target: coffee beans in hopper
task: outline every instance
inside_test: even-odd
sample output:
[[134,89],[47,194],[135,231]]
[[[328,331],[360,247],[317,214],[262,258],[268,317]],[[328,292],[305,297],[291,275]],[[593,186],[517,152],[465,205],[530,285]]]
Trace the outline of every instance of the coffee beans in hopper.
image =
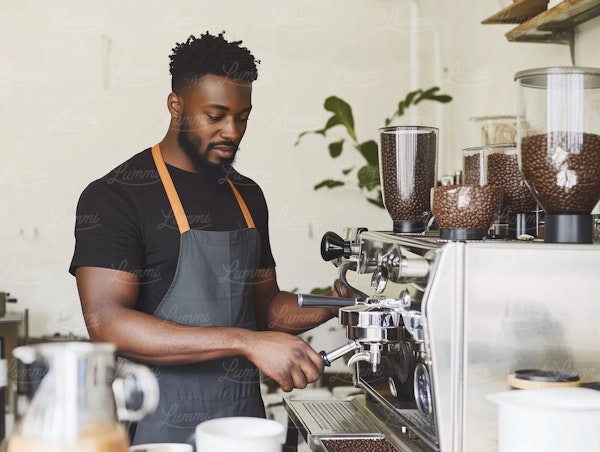
[[524,183],[518,164],[517,154],[491,153],[487,158],[487,180],[488,184],[496,185],[503,188],[503,202],[510,213],[526,213],[534,211],[537,206],[536,200],[528,187]]
[[600,135],[588,133],[558,131],[525,137],[521,140],[521,154],[523,175],[536,194],[541,205],[547,213],[576,213],[589,214],[592,210],[600,197]]
[[435,187],[433,191],[432,211],[441,229],[461,229],[484,230],[489,229],[499,212],[501,197],[501,189],[494,185],[449,185]]
[[[397,153],[397,135],[389,133],[381,133],[381,158],[380,167],[384,202],[386,209],[394,221],[421,222],[426,222],[430,214],[430,192],[436,181],[436,152],[437,142],[435,133],[420,133],[403,137],[402,144],[406,144],[410,148]],[[416,141],[416,146],[410,150],[411,140]]]
[[483,167],[481,169],[481,158],[479,154],[474,154],[472,155],[465,155],[463,159],[463,183],[468,185],[475,184],[481,184]]

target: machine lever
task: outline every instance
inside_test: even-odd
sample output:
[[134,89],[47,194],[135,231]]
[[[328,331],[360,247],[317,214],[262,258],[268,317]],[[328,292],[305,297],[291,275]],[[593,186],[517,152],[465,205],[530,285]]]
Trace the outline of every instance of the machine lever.
[[339,307],[352,306],[356,304],[356,299],[334,297],[332,296],[321,295],[305,294],[297,294],[297,302],[298,306],[303,307]]

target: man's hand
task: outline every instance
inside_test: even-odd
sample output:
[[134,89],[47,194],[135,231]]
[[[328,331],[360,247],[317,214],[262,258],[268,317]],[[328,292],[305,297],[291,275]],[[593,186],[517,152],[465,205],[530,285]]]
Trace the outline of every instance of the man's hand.
[[346,298],[355,299],[356,295],[348,288],[343,284],[341,282],[339,279],[336,279],[333,285],[332,296],[340,298]]
[[317,381],[324,369],[324,364],[321,356],[304,341],[298,337],[285,333],[267,331],[265,332],[256,332],[249,337],[245,356],[259,369],[267,376],[276,381],[284,391],[288,392],[295,388],[304,389],[308,384]]

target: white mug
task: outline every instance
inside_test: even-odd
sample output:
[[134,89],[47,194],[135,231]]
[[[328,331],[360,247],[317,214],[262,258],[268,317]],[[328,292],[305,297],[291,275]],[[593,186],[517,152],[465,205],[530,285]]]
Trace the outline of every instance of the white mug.
[[228,417],[209,420],[199,424],[196,428],[196,447],[198,452],[280,452],[286,436],[286,430],[282,424],[276,421],[257,417]]
[[193,452],[193,448],[190,444],[176,443],[153,443],[149,444],[142,444],[129,447],[129,452]]

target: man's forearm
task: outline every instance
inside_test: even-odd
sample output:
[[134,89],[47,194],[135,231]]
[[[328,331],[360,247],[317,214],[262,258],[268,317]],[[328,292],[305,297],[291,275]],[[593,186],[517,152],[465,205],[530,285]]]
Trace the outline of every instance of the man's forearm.
[[279,291],[273,298],[265,310],[263,322],[260,326],[262,329],[266,329],[274,331],[286,332],[292,334],[298,334],[321,324],[337,315],[337,308],[313,308],[299,307],[297,303],[297,295],[289,292]]
[[111,342],[115,344],[119,355],[150,365],[178,365],[243,355],[245,345],[249,340],[248,335],[253,332],[241,328],[199,327],[181,325],[176,323],[126,308],[119,308],[117,312],[94,316],[97,325],[88,324],[91,339],[96,342]]

